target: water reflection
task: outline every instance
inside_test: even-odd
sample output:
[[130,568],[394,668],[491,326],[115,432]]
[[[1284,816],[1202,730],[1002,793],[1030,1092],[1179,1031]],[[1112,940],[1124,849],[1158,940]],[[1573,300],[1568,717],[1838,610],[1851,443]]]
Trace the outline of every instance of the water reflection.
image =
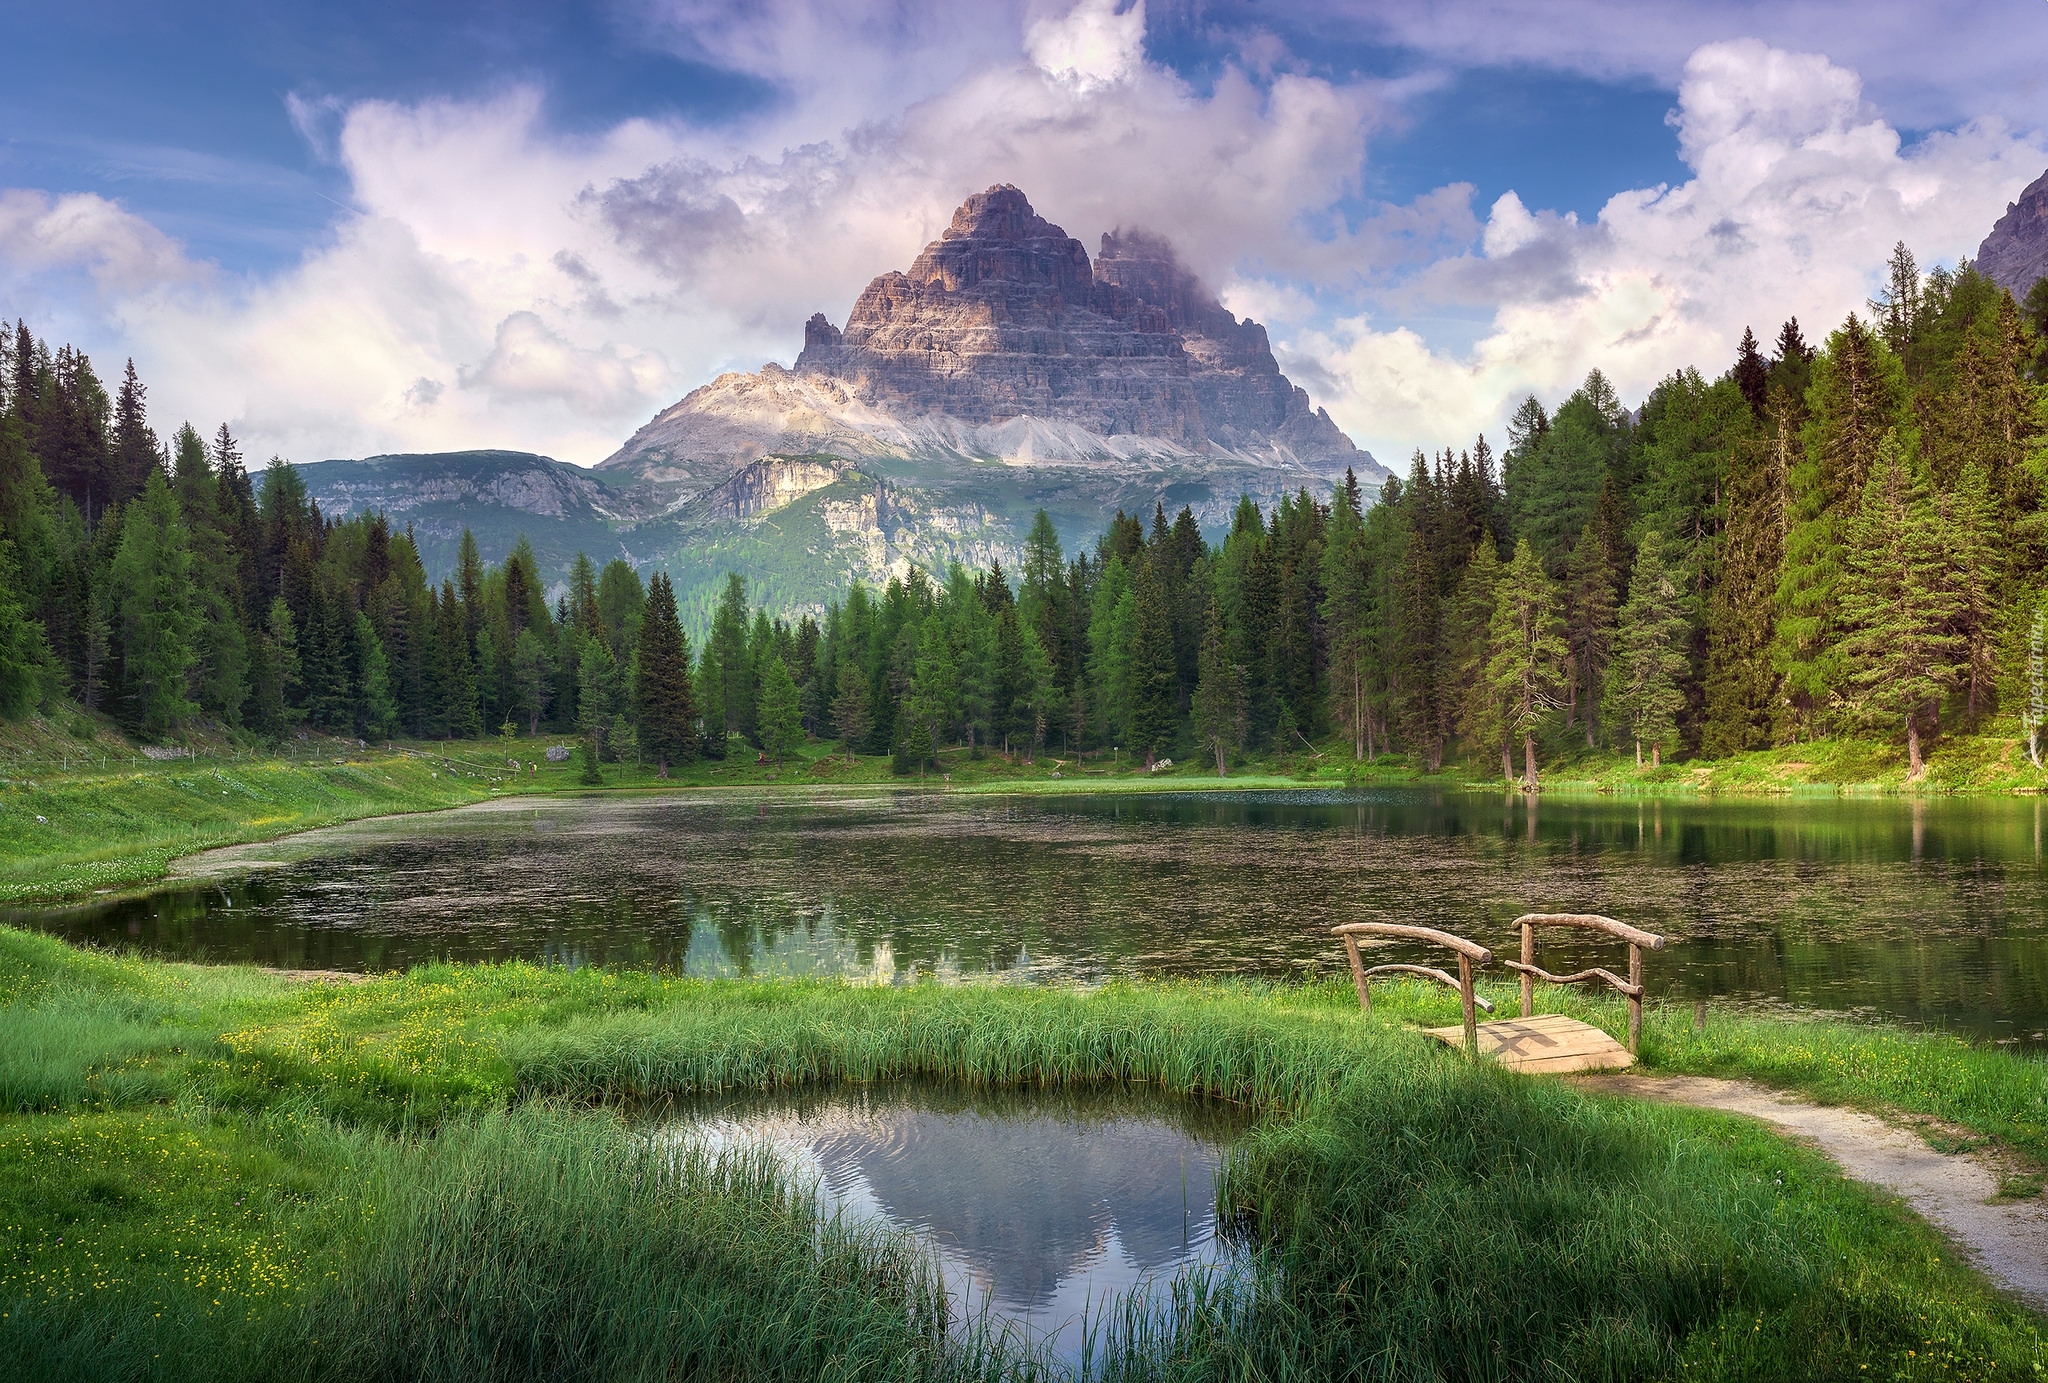
[[930,1240],[961,1316],[988,1310],[1051,1339],[1056,1352],[1071,1357],[1079,1351],[1084,1315],[1124,1292],[1162,1286],[1189,1265],[1221,1266],[1229,1255],[1215,1234],[1215,1179],[1223,1152],[1243,1123],[1219,1108],[1123,1090],[975,1092],[911,1085],[748,1098],[704,1105],[670,1124],[662,1136],[715,1148],[766,1143],[803,1179],[817,1181],[830,1208],[857,1217],[874,1217]]
[[[1604,911],[1674,938],[1647,968],[1653,996],[1730,999],[1874,1013],[2015,1040],[2048,1030],[2048,880],[2041,856],[2042,803],[2023,799],[1678,802],[1383,790],[1037,799],[910,794],[712,795],[498,802],[467,811],[350,826],[207,858],[208,877],[149,897],[67,909],[16,910],[3,920],[160,954],[319,969],[389,969],[436,957],[657,966],[702,975],[851,975],[886,984],[923,976],[1038,981],[1166,974],[1299,975],[1337,962],[1323,930],[1336,921],[1378,919],[1442,926],[1512,949],[1511,918],[1527,909]],[[1550,967],[1620,962],[1619,950],[1568,934],[1544,942]]]

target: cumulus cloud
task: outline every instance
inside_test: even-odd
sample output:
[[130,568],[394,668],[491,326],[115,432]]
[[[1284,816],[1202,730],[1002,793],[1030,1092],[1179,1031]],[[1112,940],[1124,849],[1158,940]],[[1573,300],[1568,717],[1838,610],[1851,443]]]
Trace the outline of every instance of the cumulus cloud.
[[187,260],[181,246],[144,219],[95,194],[75,193],[54,196],[33,189],[0,189],[0,262],[16,275],[83,269],[104,292],[130,293],[201,278],[205,270]]
[[498,324],[492,349],[478,364],[459,371],[462,388],[485,390],[519,404],[558,399],[585,416],[607,419],[632,410],[648,411],[669,379],[666,366],[657,353],[607,346],[595,349],[578,347],[550,327],[533,311],[514,312]]
[[0,265],[93,275],[112,304],[99,342],[136,355],[160,410],[233,425],[253,451],[311,459],[376,451],[508,446],[594,463],[661,406],[719,371],[793,357],[810,312],[841,319],[869,276],[907,263],[968,193],[1009,181],[1084,242],[1118,225],[1160,229],[1233,307],[1267,320],[1287,366],[1360,441],[1385,456],[1493,427],[1525,390],[1557,397],[1597,363],[1634,397],[1679,364],[1727,359],[1745,322],[1764,332],[1795,312],[1816,336],[1863,296],[1895,239],[1932,258],[1963,254],[2042,161],[2041,149],[1988,120],[1908,143],[1870,105],[1850,68],[1748,39],[1699,47],[1684,69],[1672,136],[1693,174],[1683,185],[1623,191],[1588,222],[1503,196],[1482,212],[1463,183],[1357,218],[1372,137],[1392,115],[1388,86],[1328,79],[1275,55],[1271,34],[1194,84],[1145,58],[1147,10],[1106,0],[999,0],[981,8],[908,0],[877,6],[774,0],[752,7],[646,0],[644,14],[675,50],[776,85],[780,99],[717,127],[641,118],[573,137],[549,128],[540,92],[513,86],[485,100],[295,104],[292,118],[349,179],[351,207],[295,267],[261,279],[206,279],[155,229],[101,198],[0,193]]
[[1892,246],[1902,239],[1927,261],[1968,255],[2015,190],[2039,172],[2044,150],[1995,121],[1973,123],[1908,144],[1864,99],[1857,75],[1818,55],[1783,52],[1751,39],[1704,46],[1688,61],[1673,122],[1681,154],[1695,176],[1682,185],[1625,191],[1610,199],[1594,223],[1532,212],[1510,193],[1493,204],[1475,251],[1432,264],[1407,290],[1406,304],[1492,305],[1490,319],[1474,345],[1462,352],[1434,350],[1412,330],[1360,314],[1299,335],[1289,344],[1340,385],[1331,412],[1360,436],[1386,447],[1454,441],[1499,423],[1525,391],[1555,400],[1598,365],[1628,398],[1640,398],[1662,375],[1689,363],[1713,371],[1729,362],[1745,324],[1766,339],[1790,315],[1816,340],[1866,297]]

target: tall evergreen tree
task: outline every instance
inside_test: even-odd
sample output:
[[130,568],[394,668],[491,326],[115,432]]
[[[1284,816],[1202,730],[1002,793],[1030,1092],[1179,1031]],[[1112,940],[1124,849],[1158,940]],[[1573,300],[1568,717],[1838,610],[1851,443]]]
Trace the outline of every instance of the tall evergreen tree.
[[771,652],[763,661],[758,719],[762,748],[773,762],[780,764],[794,754],[804,739],[798,687],[782,657]]
[[1845,628],[1843,689],[1850,701],[1871,723],[1904,723],[1911,777],[1917,778],[1923,770],[1923,730],[1933,731],[1941,696],[1960,682],[1967,657],[1967,641],[1956,632],[1962,600],[1942,572],[1942,534],[1924,479],[1895,434],[1888,434],[1878,449],[1857,512],[1846,528],[1842,615]]
[[1563,636],[1559,595],[1528,539],[1519,539],[1513,556],[1496,587],[1486,677],[1508,737],[1522,743],[1525,787],[1534,792],[1539,786],[1535,743],[1561,702],[1564,666],[1570,654]]
[[1137,557],[1130,647],[1128,733],[1133,753],[1143,754],[1148,765],[1174,744],[1178,719],[1174,698],[1176,671],[1165,568],[1166,556],[1156,548]]
[[1242,706],[1236,670],[1229,660],[1221,609],[1212,601],[1206,620],[1199,660],[1199,675],[1192,705],[1193,730],[1197,743],[1213,756],[1218,777],[1228,776],[1227,755],[1230,748],[1242,740]]
[[190,552],[177,504],[160,469],[151,469],[139,500],[126,511],[110,575],[119,617],[123,682],[130,703],[126,708],[130,721],[145,738],[156,739],[181,726],[197,709],[189,697],[190,678],[196,662]]
[[1678,715],[1686,700],[1680,683],[1689,665],[1685,649],[1688,625],[1678,584],[1663,562],[1659,544],[1652,543],[1640,550],[1631,577],[1628,597],[1621,611],[1613,659],[1605,678],[1608,723],[1616,734],[1625,733],[1634,741],[1637,765],[1641,766],[1643,744],[1649,744],[1653,768],[1660,763],[1662,750],[1677,743]]
[[667,778],[671,767],[688,765],[696,756],[698,744],[688,642],[679,622],[672,585],[666,573],[657,573],[650,582],[642,622],[632,691],[634,726],[640,751],[654,759],[660,777]]

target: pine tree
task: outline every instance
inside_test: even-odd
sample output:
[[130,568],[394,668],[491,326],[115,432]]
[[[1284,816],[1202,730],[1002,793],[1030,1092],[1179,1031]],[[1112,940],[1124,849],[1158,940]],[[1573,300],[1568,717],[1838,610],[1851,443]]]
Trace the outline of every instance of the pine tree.
[[841,738],[848,765],[854,763],[857,746],[864,742],[872,730],[873,720],[868,701],[867,677],[855,663],[849,661],[842,666],[836,696],[832,704],[833,725]]
[[1487,675],[1495,596],[1502,568],[1490,533],[1476,542],[1448,611],[1451,680],[1457,697],[1457,731],[1469,750],[1490,753],[1498,747],[1504,779],[1513,780],[1511,753],[1502,706]]
[[1128,733],[1133,754],[1142,753],[1147,764],[1172,747],[1176,735],[1178,718],[1174,702],[1175,666],[1163,555],[1156,547],[1137,557],[1130,647]]
[[1370,655],[1367,623],[1371,612],[1370,585],[1365,549],[1365,527],[1358,505],[1355,480],[1347,470],[1347,483],[1335,488],[1322,553],[1323,620],[1328,648],[1328,686],[1335,718],[1349,733],[1357,762],[1367,758],[1367,717],[1369,701],[1368,660]]
[[1661,749],[1676,743],[1678,732],[1677,716],[1686,703],[1681,683],[1689,665],[1685,647],[1689,631],[1681,590],[1663,561],[1659,544],[1651,543],[1640,549],[1631,577],[1628,597],[1621,611],[1613,659],[1605,678],[1608,723],[1634,740],[1637,764],[1641,765],[1643,744],[1649,743],[1653,768],[1661,762]]
[[1998,511],[1985,471],[1973,462],[1964,466],[1953,489],[1939,497],[1935,516],[1941,548],[1940,580],[1956,611],[1951,632],[1961,641],[1966,720],[1971,729],[1989,709],[1995,687],[2007,550]]
[[585,640],[578,657],[577,729],[592,742],[601,762],[617,761],[617,747],[610,742],[611,726],[626,710],[622,675],[600,625]]
[[1904,355],[1913,340],[1920,314],[1921,282],[1914,257],[1904,242],[1896,244],[1889,261],[1886,287],[1879,297],[1870,301],[1869,307],[1885,341],[1895,355]]
[[762,747],[772,761],[781,763],[794,754],[804,739],[798,687],[782,657],[771,653],[763,662],[759,708],[759,729]]
[[1752,330],[1746,325],[1731,374],[1734,382],[1757,420],[1761,422],[1765,417],[1770,379],[1769,365],[1763,358]]
[[1614,584],[1618,558],[1609,548],[1606,532],[1590,521],[1573,548],[1566,567],[1566,637],[1570,655],[1567,695],[1567,725],[1571,720],[1579,690],[1584,692],[1584,738],[1589,749],[1596,744],[1596,691],[1604,682],[1615,643],[1616,595]]
[[1527,538],[1518,541],[1515,552],[1496,586],[1486,676],[1495,703],[1501,708],[1502,724],[1508,737],[1522,742],[1525,786],[1530,792],[1538,789],[1535,738],[1546,727],[1561,699],[1564,666],[1570,654],[1563,637],[1559,595]]
[[649,584],[632,687],[632,715],[640,752],[654,759],[660,777],[667,778],[670,767],[686,765],[695,759],[698,745],[688,643],[678,618],[672,586],[666,573],[657,573]]
[[160,470],[150,469],[142,495],[124,516],[120,543],[109,574],[119,615],[123,680],[131,700],[131,721],[145,738],[157,739],[183,724],[197,709],[189,697],[190,678],[196,662],[190,552],[176,502]]
[[361,702],[358,714],[359,722],[368,738],[387,739],[393,732],[398,719],[398,706],[392,693],[388,659],[384,648],[367,615],[357,612],[355,645],[360,659],[358,683],[361,689]]
[[42,700],[55,670],[45,643],[42,624],[30,618],[19,588],[19,570],[12,541],[0,536],[0,719],[20,720]]
[[1810,417],[1802,431],[1803,452],[1788,476],[1790,523],[1785,540],[1773,658],[1798,728],[1811,735],[1842,682],[1842,621],[1839,588],[1844,568],[1844,526],[1856,506],[1884,438],[1897,428],[1906,392],[1900,361],[1852,314],[1830,339],[1826,353],[1817,361],[1806,404]]
[[[1774,599],[1782,556],[1784,525],[1775,454],[1790,430],[1781,426],[1775,438],[1735,444],[1728,469],[1724,525],[1715,582],[1709,592],[1706,614],[1707,646],[1701,752],[1711,758],[1768,746],[1778,703],[1777,677],[1771,662]],[[1785,395],[1774,390],[1779,417],[1784,417]]]
[[1923,771],[1923,726],[1932,731],[1940,697],[1962,679],[1968,644],[1956,631],[1963,601],[1945,575],[1940,524],[1924,480],[1894,433],[1886,435],[1870,472],[1859,507],[1845,532],[1846,561],[1842,595],[1845,660],[1843,690],[1850,704],[1870,723],[1904,723],[1912,779]]
[[1199,676],[1192,704],[1195,741],[1213,755],[1219,777],[1227,776],[1227,750],[1242,739],[1242,701],[1235,667],[1230,662],[1220,607],[1213,600],[1209,606],[1199,658]]

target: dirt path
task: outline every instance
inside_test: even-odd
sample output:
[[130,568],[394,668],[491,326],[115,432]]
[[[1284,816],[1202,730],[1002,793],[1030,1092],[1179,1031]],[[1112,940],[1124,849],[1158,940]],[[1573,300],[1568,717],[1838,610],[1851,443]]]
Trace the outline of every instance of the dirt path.
[[2041,1311],[2048,1311],[2048,1201],[2041,1197],[1992,1203],[1999,1188],[2000,1168],[1979,1153],[1937,1153],[1917,1134],[1857,1110],[1812,1104],[1751,1083],[1700,1077],[1618,1074],[1582,1078],[1584,1087],[1748,1115],[1813,1141],[1852,1178],[1889,1189],[1965,1249],[1985,1275]]

